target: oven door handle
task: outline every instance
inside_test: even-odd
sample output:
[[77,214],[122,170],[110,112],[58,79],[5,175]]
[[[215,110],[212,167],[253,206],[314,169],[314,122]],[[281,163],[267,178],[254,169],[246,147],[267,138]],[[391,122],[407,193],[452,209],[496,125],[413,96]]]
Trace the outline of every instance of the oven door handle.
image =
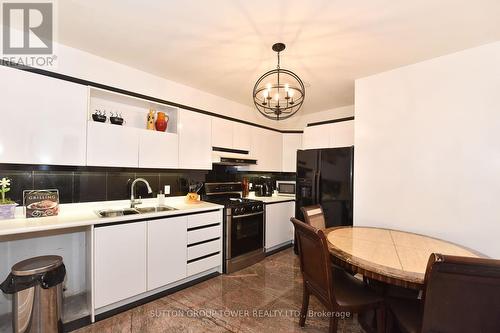
[[232,216],[232,219],[234,219],[248,217],[262,214],[265,212],[261,211],[263,212],[259,212],[247,214],[235,216]]

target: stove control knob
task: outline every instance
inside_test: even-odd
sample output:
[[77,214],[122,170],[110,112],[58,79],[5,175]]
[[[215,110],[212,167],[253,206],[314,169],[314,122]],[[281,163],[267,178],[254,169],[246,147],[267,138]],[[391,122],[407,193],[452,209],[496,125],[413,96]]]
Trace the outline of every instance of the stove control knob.
[[256,211],[257,210],[257,206],[255,205],[252,206],[252,211]]
[[258,205],[257,208],[258,210],[262,210],[263,206],[262,208],[262,205]]
[[236,214],[240,213],[240,208],[235,208],[234,211],[235,215]]

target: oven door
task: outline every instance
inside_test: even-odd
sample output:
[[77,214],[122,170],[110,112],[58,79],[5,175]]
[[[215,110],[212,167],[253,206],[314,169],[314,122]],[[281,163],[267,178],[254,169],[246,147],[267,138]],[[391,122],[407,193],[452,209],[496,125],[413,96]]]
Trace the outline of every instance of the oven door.
[[253,213],[236,216],[228,216],[227,245],[227,259],[232,259],[239,256],[259,249],[263,249],[264,235],[264,219],[263,212],[259,212],[257,213]]

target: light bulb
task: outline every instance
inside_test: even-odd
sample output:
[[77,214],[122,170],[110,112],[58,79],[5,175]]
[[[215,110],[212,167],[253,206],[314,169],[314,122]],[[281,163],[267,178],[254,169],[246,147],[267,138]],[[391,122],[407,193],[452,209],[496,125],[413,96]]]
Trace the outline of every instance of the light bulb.
[[266,86],[267,90],[270,91],[272,87],[271,83],[267,83]]
[[279,94],[277,93],[276,92],[275,96],[274,96],[276,101],[279,101]]
[[289,97],[293,97],[294,93],[294,91],[293,90],[289,90],[288,93]]
[[269,94],[269,91],[267,90],[265,90],[262,92],[264,99],[268,99],[267,98]]
[[289,90],[289,85],[287,82],[284,86],[285,92],[287,92],[288,94]]

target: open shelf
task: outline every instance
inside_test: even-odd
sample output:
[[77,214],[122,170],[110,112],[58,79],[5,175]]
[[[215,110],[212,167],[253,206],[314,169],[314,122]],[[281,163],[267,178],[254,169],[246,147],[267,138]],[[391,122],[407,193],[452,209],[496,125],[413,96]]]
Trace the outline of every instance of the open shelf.
[[93,121],[92,114],[97,110],[105,110],[107,118],[106,123],[112,126],[121,126],[109,123],[109,118],[112,112],[121,114],[125,121],[122,126],[142,129],[146,130],[148,111],[152,109],[158,112],[164,112],[169,118],[166,133],[177,134],[177,129],[178,109],[164,104],[158,103],[143,99],[104,90],[92,87],[89,87],[89,108],[88,117],[89,121]]

